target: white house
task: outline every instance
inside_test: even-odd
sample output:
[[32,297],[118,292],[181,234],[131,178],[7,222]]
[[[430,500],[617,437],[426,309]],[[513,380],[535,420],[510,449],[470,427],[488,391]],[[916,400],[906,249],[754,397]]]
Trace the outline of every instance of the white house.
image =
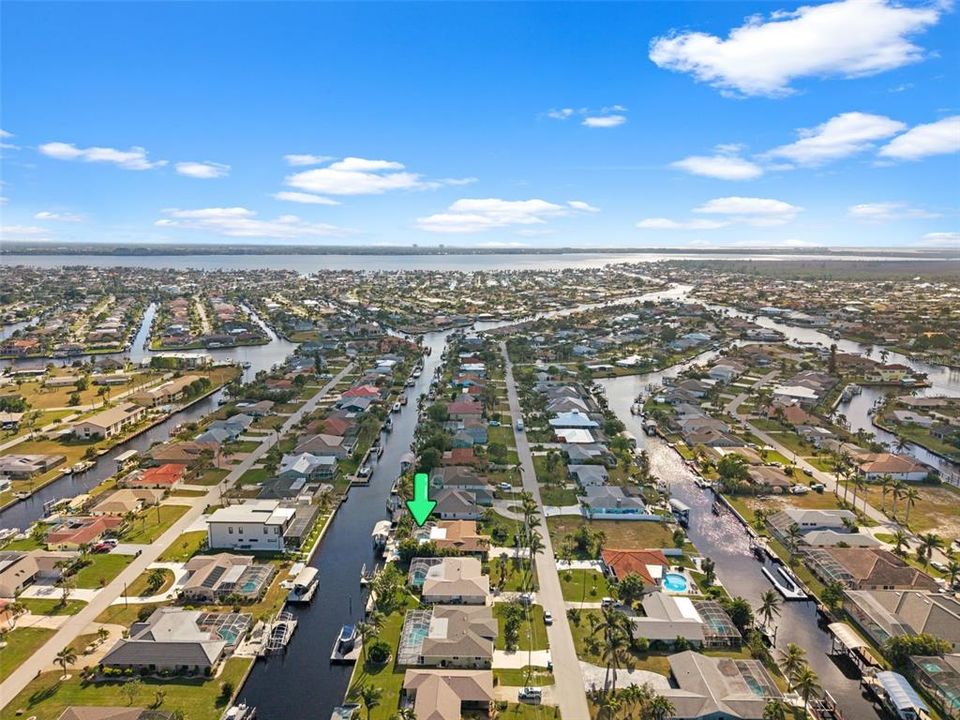
[[207,518],[208,544],[211,549],[237,549],[281,552],[285,549],[284,534],[295,515],[295,507],[282,507],[278,501],[270,500],[252,500],[240,504],[227,506],[216,511]]

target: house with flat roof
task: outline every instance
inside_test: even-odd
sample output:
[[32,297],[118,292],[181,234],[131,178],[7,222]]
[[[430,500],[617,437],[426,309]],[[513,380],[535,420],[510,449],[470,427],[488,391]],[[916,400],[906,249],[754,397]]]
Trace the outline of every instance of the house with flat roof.
[[483,574],[480,560],[473,557],[448,557],[440,559],[439,563],[431,566],[427,571],[422,584],[422,599],[426,602],[442,604],[460,604],[481,605],[486,604],[489,593],[489,577]]
[[207,517],[208,545],[211,549],[235,549],[283,552],[285,548],[285,534],[297,512],[295,508],[281,506],[280,502],[273,500],[248,500],[242,503],[227,506],[217,510]]
[[78,422],[73,427],[74,434],[78,439],[89,440],[102,439],[115,436],[127,428],[137,423],[146,416],[146,409],[137,403],[129,402],[123,402],[115,407],[105,410]]
[[46,454],[29,455],[19,454],[0,456],[0,475],[12,480],[25,480],[48,471],[64,463],[66,459],[64,455]]
[[489,714],[496,699],[492,670],[422,670],[408,669],[404,676],[402,702],[404,707],[412,707],[415,717],[427,720],[459,720],[467,713],[473,711],[485,716]]

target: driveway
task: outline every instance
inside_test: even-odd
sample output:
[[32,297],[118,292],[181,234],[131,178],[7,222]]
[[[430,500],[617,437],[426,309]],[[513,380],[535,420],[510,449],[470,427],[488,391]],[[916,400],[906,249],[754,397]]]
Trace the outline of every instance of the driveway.
[[[629,670],[621,667],[616,674],[618,689],[633,684],[641,685],[648,684],[656,691],[667,689],[670,687],[668,678],[658,673],[639,669]],[[604,687],[605,680],[607,673],[606,669],[586,662],[580,662],[581,671],[583,675],[585,684],[585,690],[600,689]]]
[[536,667],[547,667],[548,663],[551,659],[551,654],[549,650],[538,650],[530,652],[521,650],[515,651],[494,650],[493,663],[493,669],[520,669],[528,665]]

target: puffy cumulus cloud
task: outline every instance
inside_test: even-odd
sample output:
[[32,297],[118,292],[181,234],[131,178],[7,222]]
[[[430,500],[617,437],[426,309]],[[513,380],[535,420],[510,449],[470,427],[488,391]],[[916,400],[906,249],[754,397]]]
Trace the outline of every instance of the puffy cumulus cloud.
[[626,124],[627,118],[623,115],[615,115],[597,116],[588,116],[583,119],[582,125],[592,128],[611,128]]
[[284,155],[284,159],[290,166],[306,166],[322,164],[335,158],[329,156],[309,154],[289,154]]
[[671,163],[670,167],[681,170],[695,175],[717,179],[738,181],[755,179],[763,175],[763,168],[754,162],[740,157],[736,154],[739,150],[739,146],[722,146],[714,156],[690,156],[681,160]]
[[38,147],[39,152],[48,157],[60,160],[76,160],[93,163],[109,163],[125,169],[141,171],[160,167],[168,164],[166,160],[150,161],[147,157],[148,153],[144,148],[135,146],[125,151],[107,147],[96,147],[80,148],[73,144],[61,142],[44,143]]
[[950,154],[960,151],[960,114],[931,123],[918,125],[887,143],[878,153],[881,157],[894,160],[916,160],[935,155]]
[[660,68],[691,74],[697,80],[736,95],[778,97],[792,93],[791,83],[799,78],[837,76],[850,78],[875,74],[920,61],[925,52],[908,38],[937,23],[943,10],[937,5],[907,7],[884,0],[842,0],[838,2],[803,6],[794,11],[776,11],[767,18],[758,15],[747,18],[745,24],[731,30],[726,39],[703,32],[674,32],[651,41],[649,57]]
[[682,220],[660,217],[647,218],[636,223],[637,228],[655,230],[714,230],[734,225],[747,225],[759,227],[782,225],[794,220],[802,208],[780,200],[765,198],[731,196],[713,199],[693,209],[693,214],[713,216],[705,218],[701,217]]
[[780,225],[793,220],[802,208],[780,200],[765,198],[731,196],[713,199],[698,207],[694,208],[693,213],[719,215],[730,218],[735,222],[759,226]]
[[907,219],[928,219],[940,217],[940,214],[909,206],[902,202],[878,202],[874,203],[863,203],[848,207],[848,214],[851,218],[864,222],[886,222]]
[[76,223],[83,222],[85,219],[83,215],[72,213],[45,211],[41,211],[34,214],[33,218],[36,220],[46,221],[67,222]]
[[800,139],[793,143],[775,148],[767,153],[768,157],[781,158],[799,165],[814,166],[846,157],[871,149],[877,141],[884,140],[907,128],[905,124],[885,116],[856,112],[847,112],[836,116],[816,127],[799,131]]
[[334,199],[309,193],[290,191],[281,191],[272,195],[273,198],[281,201],[294,202],[304,204],[310,204],[332,206],[340,205],[339,201]]
[[224,177],[228,175],[231,169],[229,165],[207,161],[201,162],[178,162],[175,167],[178,174],[199,179],[214,179]]
[[582,201],[570,201],[564,204],[553,203],[540,199],[518,200],[507,200],[496,198],[484,199],[460,199],[449,206],[446,211],[417,219],[416,227],[429,232],[448,233],[474,233],[517,226],[543,225],[550,219],[578,214],[599,212],[598,209]]
[[168,209],[164,211],[166,217],[156,221],[155,226],[166,228],[179,228],[212,233],[229,237],[252,238],[264,238],[290,240],[318,237],[340,237],[350,234],[349,230],[328,224],[307,222],[294,215],[283,215],[271,220],[258,219],[256,211],[241,207],[214,207],[190,210]]
[[15,225],[2,225],[0,228],[0,240],[9,242],[26,241],[45,241],[53,239],[50,230],[46,228],[37,226]]
[[458,185],[472,182],[474,178],[431,180],[426,179],[420,174],[408,171],[402,163],[392,161],[347,157],[322,167],[296,173],[285,178],[285,184],[299,191],[317,195],[335,195],[344,196],[381,194],[397,190],[416,190],[437,188],[447,185]]
[[923,236],[923,240],[928,243],[936,245],[941,245],[949,247],[954,246],[960,242],[960,232],[954,231],[929,232]]

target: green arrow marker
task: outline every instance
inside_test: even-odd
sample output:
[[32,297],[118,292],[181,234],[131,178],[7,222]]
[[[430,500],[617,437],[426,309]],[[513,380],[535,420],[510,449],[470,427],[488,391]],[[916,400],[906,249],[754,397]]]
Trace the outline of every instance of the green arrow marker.
[[422,527],[434,509],[437,503],[429,498],[429,488],[428,475],[425,473],[416,473],[414,480],[414,498],[405,502],[413,518],[417,525]]

